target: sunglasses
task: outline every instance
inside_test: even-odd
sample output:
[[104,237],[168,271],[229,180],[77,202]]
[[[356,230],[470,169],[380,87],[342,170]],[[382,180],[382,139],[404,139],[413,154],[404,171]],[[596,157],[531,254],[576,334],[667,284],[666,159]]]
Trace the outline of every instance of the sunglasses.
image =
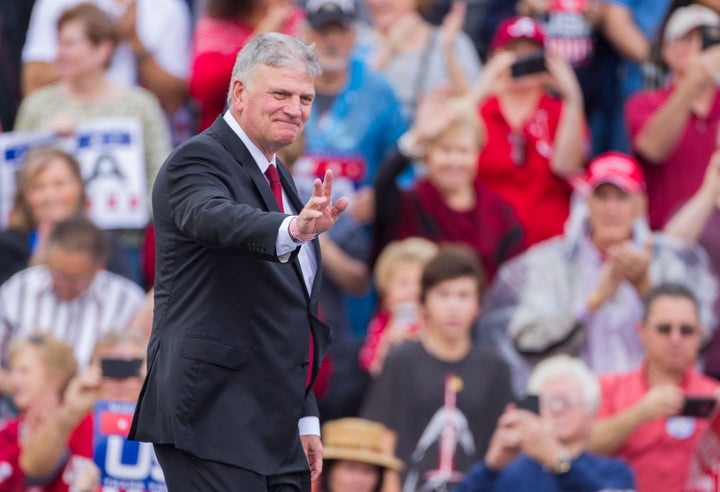
[[[681,335],[685,337],[691,336],[697,333],[698,329],[695,325],[687,324],[683,324],[676,328],[678,328]],[[673,325],[666,323],[663,323],[655,325],[655,330],[659,333],[663,335],[669,335],[673,330]]]

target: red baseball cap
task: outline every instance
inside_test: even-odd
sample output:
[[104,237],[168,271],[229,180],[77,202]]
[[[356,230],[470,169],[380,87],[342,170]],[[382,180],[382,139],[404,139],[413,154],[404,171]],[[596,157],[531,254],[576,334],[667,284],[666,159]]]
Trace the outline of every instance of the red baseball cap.
[[628,193],[635,193],[645,189],[645,182],[642,170],[637,160],[631,156],[620,152],[607,152],[597,157],[589,163],[584,181],[589,190],[594,190],[602,184],[609,183],[614,185]]
[[505,46],[509,42],[520,39],[525,39],[537,43],[540,47],[544,47],[545,39],[545,34],[540,24],[532,18],[521,16],[511,18],[504,21],[498,26],[492,39],[489,49],[491,52]]

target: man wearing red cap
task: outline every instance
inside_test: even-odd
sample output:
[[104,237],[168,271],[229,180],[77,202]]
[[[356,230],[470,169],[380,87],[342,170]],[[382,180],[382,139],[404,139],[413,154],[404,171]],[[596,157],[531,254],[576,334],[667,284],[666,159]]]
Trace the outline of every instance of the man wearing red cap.
[[[670,281],[679,282],[687,286],[698,299],[702,323],[711,329],[715,324],[711,308],[716,297],[717,285],[703,248],[657,233],[651,235],[646,222],[644,183],[642,172],[636,160],[624,154],[606,153],[591,161],[584,179],[578,179],[577,188],[585,197],[575,203],[564,235],[537,245],[502,268],[486,299],[487,304],[481,328],[496,334],[506,328],[514,346],[510,351],[511,356],[517,351],[527,361],[533,362],[560,351],[581,356],[593,371],[599,374],[633,369],[642,361],[643,351],[634,328],[642,317],[642,298],[654,285]],[[516,384],[521,383],[525,364],[516,356]]]

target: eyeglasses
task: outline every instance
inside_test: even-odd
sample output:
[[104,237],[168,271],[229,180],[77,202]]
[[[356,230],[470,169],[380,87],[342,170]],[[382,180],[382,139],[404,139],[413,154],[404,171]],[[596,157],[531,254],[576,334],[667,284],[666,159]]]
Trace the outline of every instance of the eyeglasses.
[[581,397],[574,395],[542,394],[541,394],[540,396],[540,400],[542,407],[556,411],[562,411],[568,409],[575,408],[582,403]]
[[[682,336],[687,337],[691,336],[697,333],[698,329],[697,326],[689,324],[682,324],[677,327],[679,331]],[[655,329],[659,334],[666,335],[670,335],[673,330],[673,325],[666,323],[661,323],[656,325],[655,324]]]

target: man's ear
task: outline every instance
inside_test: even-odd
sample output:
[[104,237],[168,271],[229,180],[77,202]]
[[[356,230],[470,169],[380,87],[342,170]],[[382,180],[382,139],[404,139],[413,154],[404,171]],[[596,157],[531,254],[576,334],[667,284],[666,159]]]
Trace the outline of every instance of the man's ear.
[[233,80],[231,88],[231,96],[233,107],[237,106],[241,101],[244,94],[247,90],[247,88],[242,81],[235,79],[237,80]]

